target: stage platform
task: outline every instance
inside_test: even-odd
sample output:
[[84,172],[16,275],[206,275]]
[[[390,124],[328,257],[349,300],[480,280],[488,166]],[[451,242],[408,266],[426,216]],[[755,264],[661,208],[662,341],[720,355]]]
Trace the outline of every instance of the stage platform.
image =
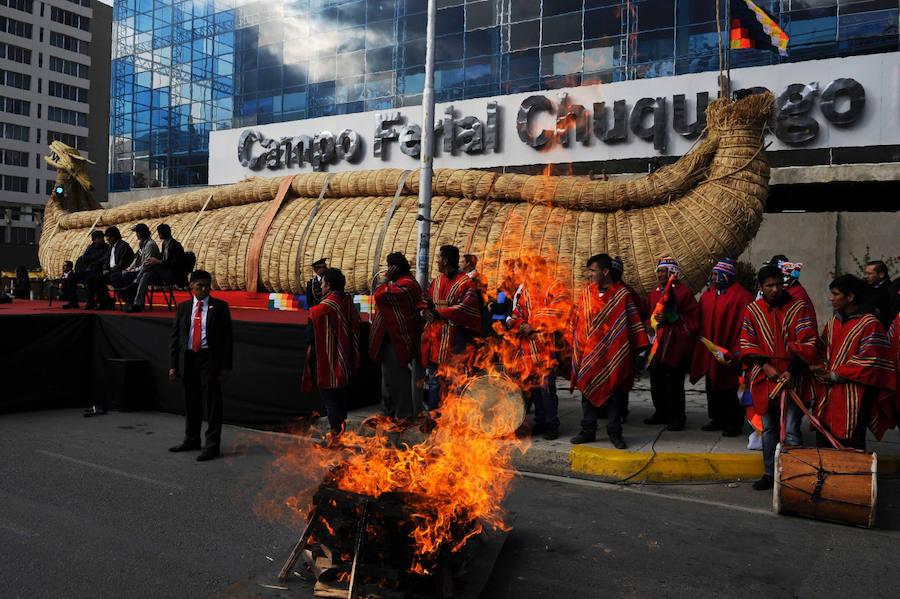
[[[5,366],[0,390],[0,411],[88,406],[96,403],[127,404],[134,408],[183,413],[182,385],[168,379],[170,337],[175,311],[168,310],[160,294],[155,294],[153,310],[129,315],[118,310],[102,311],[62,308],[62,302],[42,300],[17,300],[0,306],[0,328],[3,332],[0,348],[0,360]],[[317,393],[301,393],[300,373],[307,349],[306,310],[288,311],[268,310],[268,293],[215,292],[211,294],[230,303],[234,333],[234,370],[223,386],[225,421],[236,424],[253,425],[277,424],[325,411]],[[355,381],[351,410],[380,402],[380,369],[367,359],[368,323],[364,321],[361,332],[362,366]],[[177,302],[189,298],[187,293],[176,293]]]

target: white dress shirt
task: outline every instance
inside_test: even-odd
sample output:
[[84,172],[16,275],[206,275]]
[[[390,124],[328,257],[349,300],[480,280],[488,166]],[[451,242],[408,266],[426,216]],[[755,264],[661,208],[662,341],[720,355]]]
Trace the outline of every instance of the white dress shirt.
[[118,244],[118,242],[117,242],[111,246],[110,251],[110,259],[109,264],[110,268],[114,268],[116,266],[115,255],[115,248]]
[[[202,304],[201,331],[201,349],[208,349],[207,336],[207,317],[209,306],[209,295],[205,299],[200,302]],[[189,335],[187,347],[189,349],[193,347],[194,317],[197,310],[198,300],[194,297],[192,304],[189,322]]]

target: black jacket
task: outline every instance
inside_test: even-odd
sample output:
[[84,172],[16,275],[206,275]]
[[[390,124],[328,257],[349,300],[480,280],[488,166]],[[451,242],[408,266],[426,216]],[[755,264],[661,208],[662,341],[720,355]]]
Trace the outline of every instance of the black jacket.
[[321,282],[318,277],[314,277],[308,281],[306,287],[306,293],[307,309],[309,309],[321,302],[323,297],[322,292]]
[[165,275],[171,278],[172,282],[180,286],[186,286],[185,257],[185,252],[182,245],[175,238],[171,238],[167,241],[164,241],[161,248],[161,261],[159,266],[163,271]]
[[[104,269],[108,269],[112,272],[122,271],[130,266],[134,259],[134,252],[128,243],[121,239],[113,245],[108,246],[108,250],[105,255],[105,260]],[[109,266],[110,251],[115,252],[115,258],[116,266],[110,269]]]
[[109,246],[105,243],[99,247],[95,246],[91,242],[82,255],[76,262],[75,269],[76,272],[101,272],[108,263],[109,255]]
[[[233,345],[232,324],[228,303],[210,296],[207,314],[207,340],[208,348],[213,354],[215,370],[232,370]],[[178,305],[171,333],[170,344],[170,369],[174,369],[178,373],[183,373],[184,355],[188,349],[189,333],[192,322],[192,314],[193,298]]]

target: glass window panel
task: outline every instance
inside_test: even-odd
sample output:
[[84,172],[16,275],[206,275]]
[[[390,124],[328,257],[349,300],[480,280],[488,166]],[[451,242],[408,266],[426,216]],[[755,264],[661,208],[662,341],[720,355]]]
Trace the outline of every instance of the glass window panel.
[[366,79],[366,98],[369,99],[384,96],[389,96],[393,95],[393,73],[384,73],[376,75],[368,75]]
[[515,22],[530,19],[539,18],[541,15],[541,3],[533,0],[510,0],[510,21]]
[[408,15],[399,21],[399,29],[403,40],[410,40],[424,38],[426,35],[427,15],[421,12],[420,14]]
[[258,53],[258,64],[259,68],[279,65],[283,64],[282,43],[260,46]]
[[634,78],[650,78],[674,75],[674,60],[665,60],[639,64],[634,67]]
[[615,7],[608,7],[585,12],[584,20],[584,38],[587,39],[606,37],[623,33],[623,21],[621,8]]
[[307,92],[294,92],[285,94],[284,93],[283,103],[283,107],[285,111],[305,110],[307,106]]
[[547,77],[572,74],[581,72],[583,68],[582,53],[582,47],[578,44],[563,45],[565,46],[546,47],[541,49],[541,76]]
[[336,61],[336,73],[343,75],[355,75],[364,73],[366,65],[366,53],[362,51],[343,54],[338,54]]
[[464,29],[464,21],[465,15],[463,6],[458,6],[436,11],[436,15],[435,26],[436,36],[440,36],[450,34],[462,32]]
[[364,0],[359,1],[342,5],[337,7],[338,23],[338,27],[348,27],[364,25],[366,21],[366,4]]
[[282,68],[278,66],[259,70],[259,90],[269,90],[282,87]]
[[790,13],[789,21],[785,25],[785,31],[790,38],[789,43],[790,47],[831,42],[836,39],[837,31],[837,6],[818,8],[808,10],[797,10]]
[[320,82],[334,80],[336,71],[336,56],[318,56],[310,61],[310,68],[309,77],[311,82]]
[[584,72],[595,72],[604,71],[613,67],[625,65],[625,58],[621,54],[622,42],[621,36],[614,37],[585,42],[584,53],[584,63],[583,68]]
[[394,51],[393,47],[387,47],[366,51],[366,73],[372,73],[392,70],[395,68],[394,61]]
[[384,21],[378,23],[370,24],[366,29],[366,47],[369,49],[395,45],[394,21]]
[[674,29],[664,29],[650,32],[637,34],[636,39],[635,56],[633,62],[646,62],[655,61],[663,59],[671,59],[674,54]]
[[364,26],[355,28],[345,29],[335,32],[338,39],[337,48],[339,52],[350,52],[363,49],[365,47],[366,33]]
[[497,5],[496,0],[483,0],[466,4],[465,8],[466,30],[470,31],[476,29],[488,27],[492,27],[498,24],[497,19]]
[[885,10],[862,13],[840,14],[838,38],[842,40],[857,38],[884,36],[892,36],[896,38],[898,31],[898,10],[895,8],[891,10]]
[[404,45],[402,56],[403,64],[407,66],[411,66],[424,64],[425,60],[425,40],[417,40],[419,41],[410,42]]
[[435,40],[435,51],[434,55],[436,61],[455,60],[463,58],[463,34],[459,34],[440,37]]
[[840,0],[840,12],[843,19],[844,15],[855,13],[881,10],[886,9],[898,9],[897,3],[893,0]]
[[284,38],[284,29],[282,21],[268,21],[259,25],[259,44],[263,45],[282,42]]
[[436,63],[434,76],[435,89],[448,88],[463,84],[464,79],[464,73],[461,60],[447,63]]
[[551,16],[555,16],[582,10],[582,0],[552,0],[543,2],[543,14],[544,18]]
[[467,32],[465,36],[465,51],[466,57],[471,57],[485,55],[499,55],[499,27],[492,27],[490,28]]
[[582,39],[582,17],[581,13],[572,13],[566,15],[543,19],[542,36],[542,43],[546,45],[562,43],[574,41]]
[[540,46],[540,20],[535,20],[512,24],[509,29],[509,46],[512,51],[536,47]]
[[357,77],[343,78],[337,80],[335,90],[335,103],[340,104],[350,102],[364,101],[365,97],[365,79],[362,75]]
[[716,20],[716,2],[699,2],[693,1],[691,2],[679,1],[676,6],[677,14],[676,18],[679,24],[698,23],[703,23]]
[[285,65],[283,68],[283,77],[285,88],[306,84],[308,67],[306,63],[301,64],[295,64]]
[[487,56],[471,60],[467,60],[465,66],[465,80],[466,86],[473,85],[480,85],[496,83],[499,79],[499,57],[495,56]]
[[504,56],[504,70],[503,77],[508,80],[529,79],[537,79],[540,69],[540,57],[538,49],[534,49],[525,51],[510,53]]
[[395,13],[397,1],[395,0],[367,0],[367,15],[369,23],[388,19],[393,19]]
[[406,69],[398,74],[397,89],[398,87],[398,94],[418,94],[423,91],[425,78],[424,71],[424,67],[414,67],[416,68]]
[[679,56],[685,56],[701,54],[705,55],[713,53],[718,54],[718,42],[719,38],[715,22],[676,28],[676,54]]
[[674,27],[675,9],[675,3],[670,0],[640,0],[634,3],[637,12],[636,27],[639,31],[645,31],[670,27]]

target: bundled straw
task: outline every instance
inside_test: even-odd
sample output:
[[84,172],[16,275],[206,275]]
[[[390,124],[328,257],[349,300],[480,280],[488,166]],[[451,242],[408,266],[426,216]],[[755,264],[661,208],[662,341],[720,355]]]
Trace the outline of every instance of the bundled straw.
[[[758,230],[768,190],[769,167],[762,148],[763,132],[773,100],[771,94],[751,96],[733,104],[718,99],[708,106],[706,136],[693,152],[647,176],[632,180],[597,181],[576,177],[532,176],[469,170],[435,169],[433,183],[431,250],[448,243],[481,257],[479,268],[493,288],[500,280],[503,261],[529,251],[555,257],[561,273],[574,273],[573,285],[581,284],[586,258],[601,251],[623,258],[627,281],[643,294],[656,286],[655,267],[659,255],[670,254],[679,261],[683,279],[696,290],[703,285],[713,264],[722,256],[738,256]],[[406,177],[394,211],[388,215],[405,171],[397,169],[334,173],[322,195],[328,173],[299,174],[292,177],[291,191],[265,235],[259,262],[259,282],[266,291],[299,293],[312,273],[311,262],[322,257],[345,272],[349,292],[367,293],[373,273],[383,267],[387,253],[402,252],[412,259],[417,247],[416,207],[420,173],[414,171]],[[46,214],[40,250],[41,265],[50,276],[58,276],[63,260],[76,258],[87,247],[89,227],[119,226],[127,242],[137,243],[130,226],[143,221],[153,230],[158,223],[169,223],[174,237],[197,255],[197,267],[212,272],[214,289],[244,290],[250,240],[283,178],[255,178],[231,185],[150,199],[107,210],[70,211],[69,206],[92,205],[78,198],[78,185],[61,169],[57,180],[69,190],[66,198],[51,197]],[[383,234],[380,255],[374,255]]]

